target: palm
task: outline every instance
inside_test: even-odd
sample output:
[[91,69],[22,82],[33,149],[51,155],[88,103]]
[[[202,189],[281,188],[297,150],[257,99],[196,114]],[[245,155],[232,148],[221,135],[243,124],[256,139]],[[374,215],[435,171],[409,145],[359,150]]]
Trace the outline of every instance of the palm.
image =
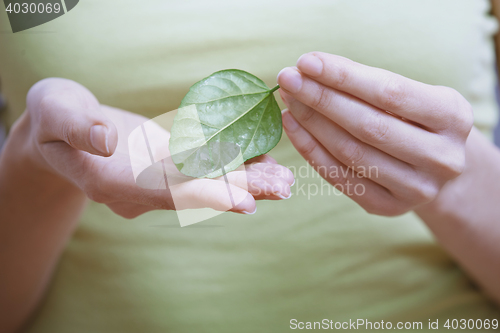
[[[217,179],[195,179],[182,175],[168,157],[168,146],[169,132],[158,126],[149,133],[151,141],[160,145],[151,145],[153,155],[158,162],[146,161],[152,165],[135,178],[129,148],[131,133],[149,120],[145,117],[115,108],[103,106],[102,111],[116,126],[118,133],[118,141],[114,154],[109,157],[103,157],[74,149],[62,142],[52,143],[50,149],[45,149],[45,157],[54,168],[67,175],[95,201],[105,203],[113,210],[121,215],[133,217],[153,209],[180,209],[210,207],[220,210],[236,210],[234,206],[249,200],[249,192],[257,199],[278,199],[276,192],[289,186],[291,176],[285,169],[277,164],[270,158],[265,155],[248,162],[252,165],[232,172],[227,175],[230,184],[225,184],[223,176]],[[227,186],[231,186],[230,192],[233,198],[229,200],[227,194]],[[276,177],[276,170],[280,170],[281,174]],[[165,186],[165,178],[171,187]],[[249,182],[253,179],[258,182]],[[173,193],[170,189],[175,188]]]

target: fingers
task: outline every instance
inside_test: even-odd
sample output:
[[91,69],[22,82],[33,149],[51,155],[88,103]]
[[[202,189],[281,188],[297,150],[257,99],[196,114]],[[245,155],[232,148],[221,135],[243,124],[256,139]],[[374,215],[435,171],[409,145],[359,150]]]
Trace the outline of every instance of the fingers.
[[433,188],[422,186],[425,182],[420,174],[411,166],[381,151],[358,140],[342,128],[321,114],[296,100],[288,101],[290,111],[296,120],[310,133],[315,133],[315,137],[326,150],[344,165],[352,167],[359,175],[369,179],[389,190],[392,195],[401,199],[415,201],[430,201],[434,195]]
[[[434,154],[436,159],[445,152],[440,151],[440,136],[401,120],[350,95],[327,87],[305,76],[301,76],[295,69],[289,68],[280,73],[279,80],[280,84],[286,90],[296,77],[300,75],[301,85],[300,90],[294,94],[289,93],[289,98],[295,98],[304,104],[321,113],[342,127],[361,141],[408,163],[416,165],[425,157]],[[429,144],[423,146],[424,141]]]
[[[114,188],[115,196],[121,201],[128,201],[156,207],[160,209],[173,209],[178,210],[209,207],[221,211],[233,211],[246,214],[251,213],[255,210],[255,200],[266,199],[276,200],[291,197],[290,183],[293,183],[293,173],[286,168],[276,164],[258,163],[246,166],[246,170],[234,171],[216,179],[193,179],[189,177],[168,177],[169,188],[165,191],[160,189],[164,186],[162,173],[150,174],[148,190],[138,190],[131,181],[127,184],[128,177],[121,176],[113,185],[110,180],[98,180],[101,191],[104,186],[108,188],[107,193],[111,192],[109,188]],[[105,201],[107,198],[98,198]],[[249,195],[254,197],[250,200]],[[93,199],[97,199],[94,194]],[[158,184],[155,188],[154,183]]]
[[249,173],[255,173],[257,176],[267,174],[265,175],[271,176],[282,179],[285,182],[291,185],[295,182],[294,176],[292,172],[288,168],[278,164],[260,163],[254,163],[246,166],[246,171]]
[[[392,215],[397,212],[402,213],[432,200],[447,181],[459,175],[464,169],[464,144],[472,127],[472,111],[469,103],[453,89],[423,84],[383,70],[361,65],[344,58],[317,52],[302,56],[298,61],[296,68],[286,68],[277,76],[281,95],[289,110],[283,114],[283,125],[293,144],[304,157],[313,161],[317,170],[341,167],[345,165],[353,168],[362,179],[353,179],[358,185],[365,180],[369,181],[365,198],[351,197],[369,211],[376,211],[382,204],[387,208],[378,210],[383,215]],[[377,167],[376,176],[362,172],[371,166]],[[348,177],[344,176],[329,182],[345,181]],[[369,208],[376,200],[380,203]]]
[[108,156],[112,155],[116,147],[118,139],[117,131],[114,124],[101,112],[99,103],[93,95],[87,89],[73,81],[63,79],[51,78],[39,82],[30,89],[27,98],[27,107],[32,119],[32,123],[37,129],[37,137],[40,144],[57,141],[63,141],[73,148],[85,151],[95,155]]
[[286,132],[292,143],[297,150],[309,163],[314,162],[312,165],[319,174],[337,189],[341,191],[363,207],[368,212],[374,214],[382,214],[388,216],[392,216],[401,214],[409,208],[394,198],[386,189],[370,180],[358,175],[344,165],[334,157],[303,127],[298,123],[289,110],[283,111],[283,124]]
[[[122,154],[115,154],[109,159],[102,158],[112,154],[116,146],[117,138],[115,126],[103,113],[99,104],[93,95],[83,87],[71,81],[59,79],[51,79],[40,82],[31,89],[28,98],[28,108],[35,126],[40,149],[51,166],[82,189],[90,199],[100,203],[104,203],[123,216],[132,217],[152,209],[166,209],[211,208],[221,211],[232,211],[248,214],[255,212],[255,199],[278,199],[290,195],[289,182],[293,182],[293,176],[289,170],[276,164],[275,160],[267,155],[257,157],[248,162],[245,177],[237,173],[228,173],[229,185],[225,181],[204,179],[182,180],[176,184],[175,189],[165,188],[165,168],[157,170],[143,180],[148,184],[147,188],[140,187],[135,182],[130,165],[129,157]],[[121,110],[121,118],[131,117]],[[165,142],[163,133],[159,142]],[[92,156],[82,151],[102,156]],[[276,187],[280,190],[277,195],[275,191]]]
[[[124,179],[119,181],[113,180],[94,182],[86,186],[86,192],[90,199],[97,202],[105,203],[112,208],[120,209],[121,212],[134,217],[153,209],[177,210],[207,208],[211,208],[220,211],[232,211],[247,214],[252,214],[256,209],[254,198],[245,190],[238,187],[232,184],[227,184],[223,181],[208,179],[193,179],[189,181],[185,181],[165,189],[164,186],[159,186],[158,190],[140,188],[135,184]],[[128,210],[123,210],[122,204],[116,204],[116,202],[126,202],[133,207]]]
[[[165,175],[162,168],[151,168],[147,176],[147,188],[139,187],[135,182],[131,171],[127,165],[120,172],[112,163],[106,163],[102,157],[92,157],[100,161],[94,162],[94,168],[99,166],[99,173],[92,177],[85,177],[89,179],[81,185],[89,198],[97,202],[109,204],[116,202],[128,202],[132,204],[148,206],[156,209],[175,210],[206,208],[222,211],[253,212],[255,208],[255,202],[251,195],[245,190],[231,183],[227,184],[222,180],[210,179],[197,179],[189,177],[171,177]],[[90,163],[88,159],[81,164],[85,166]],[[165,176],[167,177],[168,187],[165,186]],[[116,174],[110,177],[104,175]]]
[[[401,117],[419,124],[426,128],[435,131],[445,130],[452,125],[456,125],[456,122],[450,122],[450,118],[455,120],[458,104],[463,104],[463,98],[451,88],[428,85],[385,70],[360,64],[340,56],[319,52],[313,52],[301,56],[297,62],[297,66],[300,72],[312,78],[323,85],[356,97],[382,110],[389,111]],[[470,118],[471,114],[464,114],[463,117]],[[466,122],[465,129],[470,122]]]
[[[62,142],[54,142],[44,145],[44,153],[51,161],[56,157],[65,161],[72,161],[72,163],[62,163],[55,166],[57,170],[71,180],[84,191],[91,200],[113,206],[114,209],[122,211],[125,217],[134,217],[135,212],[141,212],[135,209],[122,210],[123,205],[112,205],[118,202],[127,202],[131,205],[140,205],[150,207],[155,209],[176,210],[206,208],[206,207],[221,211],[233,211],[246,214],[252,214],[255,210],[255,199],[245,190],[233,184],[227,184],[223,181],[211,179],[193,179],[186,181],[187,177],[177,178],[168,178],[169,188],[165,188],[164,175],[162,169],[152,170],[148,180],[149,188],[143,188],[136,185],[127,157],[123,161],[117,160],[120,156],[113,156],[110,161],[102,157],[89,155],[70,147]],[[148,211],[145,207],[143,212]],[[156,182],[157,186],[152,185]]]
[[[229,182],[234,185],[246,190],[257,200],[274,200],[287,199],[291,197],[291,191],[290,187],[294,182],[294,177],[292,172],[287,168],[277,164],[261,163],[256,163],[246,166],[244,170],[235,171],[231,172],[226,175]],[[224,180],[224,178],[220,176],[219,180]]]
[[[290,196],[289,181],[293,183],[293,175],[290,170],[276,164],[258,163],[246,166],[247,172],[232,172],[227,174],[228,184],[222,179],[190,179],[186,177],[168,177],[169,188],[165,188],[165,180],[164,169],[160,167],[151,169],[145,180],[147,188],[140,187],[134,180],[127,156],[115,155],[108,159],[102,157],[89,155],[77,150],[73,149],[63,142],[51,142],[43,146],[45,156],[51,161],[55,160],[72,161],[72,163],[60,163],[55,166],[56,170],[71,180],[84,191],[91,200],[106,204],[117,213],[125,217],[132,218],[149,210],[155,209],[178,210],[204,208],[208,207],[220,211],[231,211],[246,214],[252,214],[256,210],[255,199],[281,199],[275,192],[283,191],[283,196]],[[130,207],[125,209],[123,202],[129,203]]]
[[253,214],[256,210],[255,198],[245,190],[237,186],[220,180],[210,179],[195,179],[178,185],[170,189],[175,192],[175,210],[203,208],[211,208],[220,211],[231,211],[246,214]]

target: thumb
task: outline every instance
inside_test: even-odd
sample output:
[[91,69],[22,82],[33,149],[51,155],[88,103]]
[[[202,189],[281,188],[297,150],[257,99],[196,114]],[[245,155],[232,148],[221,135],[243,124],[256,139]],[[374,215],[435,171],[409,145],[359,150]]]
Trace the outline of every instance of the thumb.
[[35,130],[37,139],[40,144],[59,141],[63,141],[73,148],[106,157],[113,154],[117,144],[118,138],[117,130],[114,124],[103,114],[99,103],[93,94],[83,86],[71,80],[51,78],[40,81],[31,88],[27,97],[27,108],[32,120],[32,126]]

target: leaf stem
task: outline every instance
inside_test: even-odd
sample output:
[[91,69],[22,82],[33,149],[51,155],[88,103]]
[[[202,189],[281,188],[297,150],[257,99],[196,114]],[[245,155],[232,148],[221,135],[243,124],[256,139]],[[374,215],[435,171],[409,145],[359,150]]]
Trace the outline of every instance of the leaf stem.
[[277,85],[274,87],[269,91],[271,95],[273,93],[281,87],[278,85]]

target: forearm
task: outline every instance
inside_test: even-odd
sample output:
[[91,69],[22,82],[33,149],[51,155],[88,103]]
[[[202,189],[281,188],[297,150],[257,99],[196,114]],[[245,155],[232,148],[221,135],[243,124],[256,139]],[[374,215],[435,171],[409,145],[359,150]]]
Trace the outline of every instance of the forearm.
[[500,151],[483,137],[477,130],[473,129],[467,142],[466,151],[466,168],[463,174],[445,185],[436,200],[416,210],[417,214],[421,217],[441,244],[450,254],[496,301],[500,303],[500,242]]
[[77,222],[86,202],[86,197],[81,191],[61,177],[34,164],[32,156],[33,152],[29,152],[24,138],[28,133],[29,122],[24,119],[16,125],[8,139],[0,158],[0,267],[2,267],[0,277],[0,332],[13,332],[23,324],[43,294],[59,257]]

